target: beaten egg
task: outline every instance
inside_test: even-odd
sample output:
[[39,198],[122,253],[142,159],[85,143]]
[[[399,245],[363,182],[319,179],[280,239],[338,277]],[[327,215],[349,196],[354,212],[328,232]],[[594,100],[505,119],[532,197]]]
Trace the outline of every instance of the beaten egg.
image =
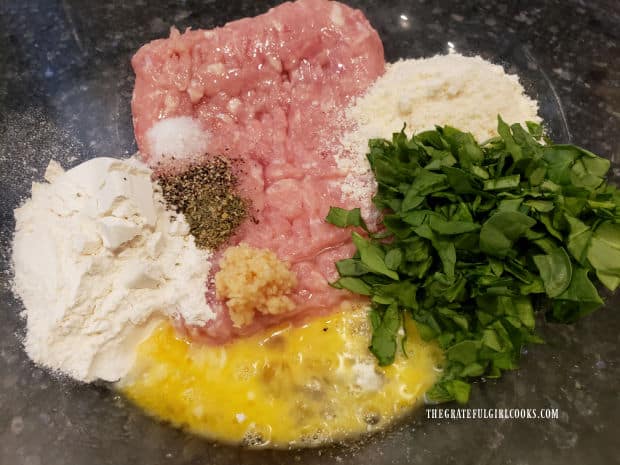
[[399,354],[394,364],[386,367],[379,367],[367,348],[370,335],[370,326],[366,309],[361,308],[315,319],[301,326],[280,326],[265,333],[233,341],[221,347],[192,343],[180,337],[171,325],[165,323],[141,344],[133,370],[119,387],[128,398],[151,415],[197,434],[228,443],[268,447],[312,446],[378,430],[420,403],[425,393],[436,380],[440,353],[436,346],[421,340],[412,321],[406,321],[407,337],[404,343],[405,353]]

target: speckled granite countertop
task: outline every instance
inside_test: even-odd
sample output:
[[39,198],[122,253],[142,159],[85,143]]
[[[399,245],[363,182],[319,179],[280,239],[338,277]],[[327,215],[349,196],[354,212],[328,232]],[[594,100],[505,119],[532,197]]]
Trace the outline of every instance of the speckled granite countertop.
[[[619,356],[620,329],[619,296],[611,299],[605,309],[571,327],[546,325],[543,334],[548,344],[530,348],[523,358],[522,369],[497,381],[477,384],[470,407],[501,408],[559,408],[559,420],[475,421],[426,420],[424,409],[384,435],[342,448],[286,452],[252,451],[209,444],[148,419],[103,386],[86,386],[54,378],[31,364],[21,350],[19,336],[24,324],[17,315],[21,308],[10,293],[9,248],[13,223],[12,210],[28,191],[31,179],[40,177],[51,156],[69,167],[96,155],[126,155],[135,151],[129,106],[133,82],[129,61],[133,52],[146,41],[166,35],[169,25],[209,28],[239,17],[259,14],[277,1],[150,1],[0,0],[0,270],[0,465],[139,464],[348,464],[607,464],[620,463],[618,440],[620,431]],[[616,179],[620,176],[620,4],[617,0],[573,1],[403,1],[359,0],[349,2],[363,9],[384,40],[388,60],[425,56],[446,51],[448,40],[462,53],[478,53],[522,75],[528,90],[540,99],[543,113],[555,136],[583,145],[613,160]]]

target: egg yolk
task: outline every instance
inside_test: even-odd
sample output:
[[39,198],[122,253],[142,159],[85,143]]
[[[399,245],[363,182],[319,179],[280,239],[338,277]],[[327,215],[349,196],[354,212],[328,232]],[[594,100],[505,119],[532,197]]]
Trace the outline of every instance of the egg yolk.
[[140,345],[135,366],[119,387],[128,398],[151,415],[198,434],[221,441],[252,446],[286,447],[316,445],[380,429],[422,401],[424,394],[436,380],[440,353],[436,346],[421,340],[412,321],[406,321],[407,337],[404,344],[406,354],[399,354],[394,364],[386,367],[379,367],[367,348],[370,332],[366,308],[318,318],[301,326],[284,326],[218,347],[193,344],[179,337],[170,324],[162,325]]

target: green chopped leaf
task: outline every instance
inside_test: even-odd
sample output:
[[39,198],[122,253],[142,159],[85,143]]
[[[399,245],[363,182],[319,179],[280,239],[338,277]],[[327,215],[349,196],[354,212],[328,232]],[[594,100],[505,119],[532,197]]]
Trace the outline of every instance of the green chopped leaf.
[[543,129],[541,125],[537,123],[530,121],[526,121],[526,126],[529,132],[535,139],[539,140],[542,138],[543,134]]
[[492,215],[482,226],[480,233],[480,247],[482,251],[492,256],[504,257],[511,252],[514,242],[525,234],[527,230],[536,224],[536,220],[520,212],[501,211]]
[[607,222],[600,225],[594,232],[591,237],[590,246],[587,253],[587,257],[590,263],[595,270],[600,280],[612,290],[617,289],[616,279],[620,277],[620,224],[611,223]]
[[547,164],[547,170],[548,180],[553,183],[562,186],[560,185],[570,184],[571,180],[571,168],[574,163],[578,153],[576,150],[562,146],[549,146],[543,148],[543,157]]
[[404,307],[414,309],[418,308],[416,299],[417,287],[418,286],[409,281],[399,281],[381,285],[376,285],[373,289],[373,296],[382,299],[378,303],[390,304],[395,302]]
[[451,320],[460,328],[464,330],[469,330],[469,322],[466,316],[461,314],[456,311],[446,307],[441,307],[436,310],[442,316]]
[[597,271],[596,273],[597,277],[602,284],[610,290],[615,291],[620,285],[620,278],[617,274],[613,274],[607,273],[603,271]]
[[403,258],[403,254],[401,249],[396,248],[390,250],[386,253],[384,261],[387,267],[391,270],[397,270],[402,262]]
[[465,194],[478,192],[482,188],[482,183],[472,175],[461,169],[454,167],[444,167],[442,171],[446,174],[447,181],[456,194]]
[[445,175],[435,173],[425,170],[420,170],[417,174],[411,185],[408,189],[404,198],[401,208],[404,211],[408,211],[420,205],[424,200],[426,195],[445,189],[447,186],[447,179]]
[[374,354],[378,361],[380,366],[384,366],[393,363],[395,357],[397,346],[397,332],[401,325],[401,319],[399,310],[396,304],[388,306],[383,315],[379,315],[377,311],[373,310],[375,312],[377,324],[374,329],[369,349]]
[[399,280],[399,275],[394,271],[389,269],[386,265],[384,260],[386,256],[379,246],[365,239],[361,236],[354,232],[352,236],[355,245],[360,254],[362,263],[371,271],[388,277],[395,280]]
[[508,312],[513,308],[513,315],[518,318],[519,322],[527,328],[533,329],[535,325],[535,320],[533,308],[530,298],[526,296],[519,296],[517,297],[513,297],[510,302],[511,304],[508,308]]
[[463,381],[456,379],[441,381],[428,391],[427,396],[431,401],[438,402],[445,402],[455,400],[461,404],[466,404],[469,399],[471,389],[471,385]]
[[509,176],[486,180],[483,185],[483,190],[488,191],[492,191],[512,189],[518,187],[520,184],[520,175],[515,175]]
[[429,225],[432,230],[439,234],[446,235],[457,235],[480,230],[480,225],[472,222],[455,220],[447,221],[436,215],[430,217],[429,221]]
[[520,211],[523,200],[522,198],[518,198],[514,199],[502,199],[499,203],[497,209],[499,211],[513,211],[517,212]]
[[361,208],[356,208],[348,210],[337,207],[331,207],[326,218],[327,222],[339,227],[346,227],[353,226],[360,227],[367,231],[367,227],[361,215]]
[[448,391],[454,398],[458,403],[462,404],[466,404],[469,399],[471,389],[471,385],[462,381],[458,380],[453,380],[448,382],[446,387]]
[[535,211],[544,213],[551,212],[555,207],[554,203],[550,201],[538,200],[529,200],[525,202],[524,201],[524,205],[530,208]]
[[348,277],[342,277],[334,282],[332,286],[339,289],[346,289],[354,293],[362,295],[370,296],[372,293],[371,286],[366,283],[360,278]]
[[496,331],[494,329],[488,328],[483,331],[482,340],[482,344],[498,352],[502,350],[502,346]]
[[571,281],[572,273],[572,268],[570,258],[563,247],[558,247],[550,253],[543,255],[537,255],[532,257],[534,262],[540,273],[547,295],[552,298],[556,297],[563,293],[568,287]]
[[364,265],[359,259],[344,259],[336,262],[336,267],[341,277],[361,276],[370,272],[369,268]]
[[448,240],[444,239],[438,239],[431,242],[436,251],[443,265],[443,270],[446,275],[452,277],[456,273],[454,272],[456,263],[456,251],[454,243]]
[[478,353],[480,346],[479,342],[471,340],[467,340],[458,343],[448,348],[446,355],[449,360],[459,362],[465,365],[475,362],[478,358]]
[[587,271],[583,268],[577,268],[573,270],[571,282],[568,288],[553,301],[550,317],[555,321],[567,323],[573,322],[601,306],[603,302],[594,286],[588,277]]
[[498,114],[498,132],[501,138],[503,139],[506,149],[510,154],[515,162],[519,161],[522,157],[522,148],[518,145],[514,139],[509,126],[503,121]]

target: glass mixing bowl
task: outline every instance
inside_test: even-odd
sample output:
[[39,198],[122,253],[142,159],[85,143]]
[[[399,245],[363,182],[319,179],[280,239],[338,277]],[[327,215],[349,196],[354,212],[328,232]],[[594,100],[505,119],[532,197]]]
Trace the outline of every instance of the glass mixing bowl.
[[[620,302],[618,294],[608,300],[607,307],[573,326],[547,325],[540,329],[548,344],[527,348],[519,371],[475,384],[469,408],[559,408],[558,420],[434,420],[425,418],[426,410],[422,407],[385,432],[356,441],[317,449],[282,451],[252,450],[214,444],[150,419],[104,385],[84,385],[53,376],[29,362],[20,345],[24,323],[19,316],[21,305],[10,292],[10,242],[14,224],[12,211],[29,192],[31,180],[41,178],[50,157],[67,167],[99,155],[125,156],[136,152],[129,107],[134,78],[128,61],[142,43],[167,35],[169,26],[211,28],[237,18],[256,15],[278,2],[249,0],[149,1],[4,0],[0,5],[0,239],[2,246],[0,288],[0,463],[9,465],[190,464],[234,465],[249,464],[432,464],[543,463],[547,464],[616,463],[618,403],[620,313],[613,312]],[[362,8],[383,39],[387,60],[428,56],[453,50],[466,54],[479,54],[519,74],[528,92],[539,100],[541,113],[554,140],[578,143],[612,159],[618,176],[620,120],[616,109],[620,106],[619,43],[620,13],[615,0],[597,0],[585,6],[578,2],[497,1],[354,0],[352,5]]]

